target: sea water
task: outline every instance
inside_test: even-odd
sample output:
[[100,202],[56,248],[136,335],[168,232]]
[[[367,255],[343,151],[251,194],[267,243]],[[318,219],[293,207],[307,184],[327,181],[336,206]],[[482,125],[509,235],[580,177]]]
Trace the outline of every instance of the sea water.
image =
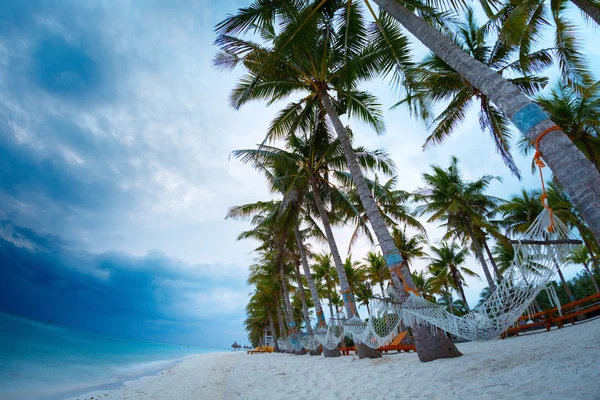
[[0,313],[0,400],[42,399],[61,399],[100,388],[120,386],[123,382],[145,375],[152,374],[169,367],[177,361],[192,355],[213,352],[218,350],[129,340],[30,320],[6,314]]

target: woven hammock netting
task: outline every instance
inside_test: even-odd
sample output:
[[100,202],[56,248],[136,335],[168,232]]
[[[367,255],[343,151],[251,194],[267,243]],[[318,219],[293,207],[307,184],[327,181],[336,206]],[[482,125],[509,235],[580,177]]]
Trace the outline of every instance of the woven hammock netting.
[[402,317],[405,324],[409,326],[418,323],[424,322],[437,327],[456,336],[475,341],[483,341],[496,338],[514,324],[517,320],[528,308],[530,304],[556,273],[558,268],[565,267],[567,256],[578,242],[566,225],[559,220],[551,211],[545,208],[529,228],[514,244],[515,256],[502,281],[493,293],[485,302],[465,316],[459,317],[449,313],[442,307],[413,294],[402,305]]
[[[290,339],[286,341],[279,339],[279,348],[293,350],[298,347],[313,350],[320,344],[330,350],[336,349],[346,335],[356,343],[363,343],[375,349],[389,344],[407,326],[424,323],[437,327],[455,336],[474,341],[483,341],[496,338],[508,329],[526,312],[530,312],[530,305],[539,293],[544,290],[559,268],[563,268],[567,263],[567,256],[579,242],[568,227],[553,214],[551,210],[545,208],[528,230],[513,241],[514,259],[495,290],[485,302],[464,316],[456,316],[446,311],[444,307],[411,293],[401,307],[393,286],[388,291],[388,299],[373,299],[370,303],[370,313],[368,321],[364,322],[356,316],[347,320],[343,314],[338,314],[337,318],[331,318],[328,326],[317,330],[313,336],[304,335],[294,344]],[[560,308],[555,292],[551,289],[549,296],[551,302]]]

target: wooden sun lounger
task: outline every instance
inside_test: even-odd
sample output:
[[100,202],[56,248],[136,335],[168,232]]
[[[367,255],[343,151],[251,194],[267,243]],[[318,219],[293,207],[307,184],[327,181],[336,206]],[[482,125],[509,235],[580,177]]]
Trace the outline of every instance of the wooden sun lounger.
[[[534,322],[519,325],[510,328],[501,335],[502,339],[512,335],[518,335],[520,331],[537,326],[544,326],[548,332],[554,323],[560,330],[564,325],[564,321],[569,321],[575,325],[575,318],[591,312],[600,310],[600,301],[594,303],[574,310],[573,309],[585,303],[595,300],[600,300],[600,292],[586,297],[566,304],[561,306],[562,316],[558,315],[558,310],[556,307],[531,315]],[[516,321],[528,321],[530,316],[522,316]]]
[[412,351],[416,351],[416,346],[413,344],[401,344],[402,341],[406,336],[408,332],[404,331],[397,335],[391,343],[385,346],[380,347],[378,350],[386,353],[389,351],[396,351],[400,352],[403,351],[407,352]]
[[[569,321],[573,324],[575,324],[575,318],[592,312],[600,310],[600,301],[596,302],[580,308],[579,309],[575,309],[574,308],[584,303],[595,300],[600,300],[600,293],[596,293],[576,301],[569,303],[562,307],[563,311],[563,315],[553,318],[552,322],[554,322],[559,329],[563,327],[565,321]],[[569,309],[573,309],[575,310],[569,311]]]
[[[400,352],[403,351],[407,352],[412,351],[416,351],[416,346],[412,344],[401,344],[402,341],[409,332],[405,331],[398,334],[388,345],[379,347],[378,350],[381,352],[387,353],[389,351],[396,351]],[[350,355],[350,351],[356,353],[355,346],[342,346],[340,349],[343,355]]]
[[256,349],[247,351],[247,354],[262,353],[269,353],[273,352],[272,350],[267,347],[260,346]]

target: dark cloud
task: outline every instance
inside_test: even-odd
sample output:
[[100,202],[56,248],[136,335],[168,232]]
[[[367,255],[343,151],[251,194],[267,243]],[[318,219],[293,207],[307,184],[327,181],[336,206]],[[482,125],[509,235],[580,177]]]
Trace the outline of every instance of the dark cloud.
[[[169,257],[158,251],[152,251],[142,258],[119,252],[108,252],[101,254],[90,254],[55,236],[38,234],[31,230],[15,226],[7,221],[0,221],[0,265],[3,278],[0,282],[0,310],[42,320],[52,320],[61,324],[117,335],[153,340],[186,337],[191,331],[216,320],[238,320],[242,318],[247,288],[242,284],[232,285],[228,275],[235,272],[229,267],[220,266],[222,274],[215,274],[215,267],[204,265],[193,265]],[[206,344],[208,339],[199,335],[192,344]],[[222,294],[228,294],[230,300],[238,303],[232,306]],[[220,343],[221,338],[213,343]]]
[[72,45],[60,37],[48,37],[37,45],[33,54],[33,61],[34,77],[43,88],[58,95],[68,96],[87,97],[101,87],[103,83],[100,60],[94,59],[92,55],[88,53],[86,49]]

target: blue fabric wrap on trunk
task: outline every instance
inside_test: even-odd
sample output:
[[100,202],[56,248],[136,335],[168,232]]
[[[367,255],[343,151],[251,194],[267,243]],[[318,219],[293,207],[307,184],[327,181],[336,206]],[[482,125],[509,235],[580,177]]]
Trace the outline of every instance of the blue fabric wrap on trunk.
[[514,125],[518,128],[521,133],[526,134],[538,124],[543,121],[549,118],[548,116],[537,104],[531,103],[520,110],[513,116],[512,121]]
[[399,264],[403,262],[402,256],[398,253],[389,253],[386,258],[386,262],[388,266]]

